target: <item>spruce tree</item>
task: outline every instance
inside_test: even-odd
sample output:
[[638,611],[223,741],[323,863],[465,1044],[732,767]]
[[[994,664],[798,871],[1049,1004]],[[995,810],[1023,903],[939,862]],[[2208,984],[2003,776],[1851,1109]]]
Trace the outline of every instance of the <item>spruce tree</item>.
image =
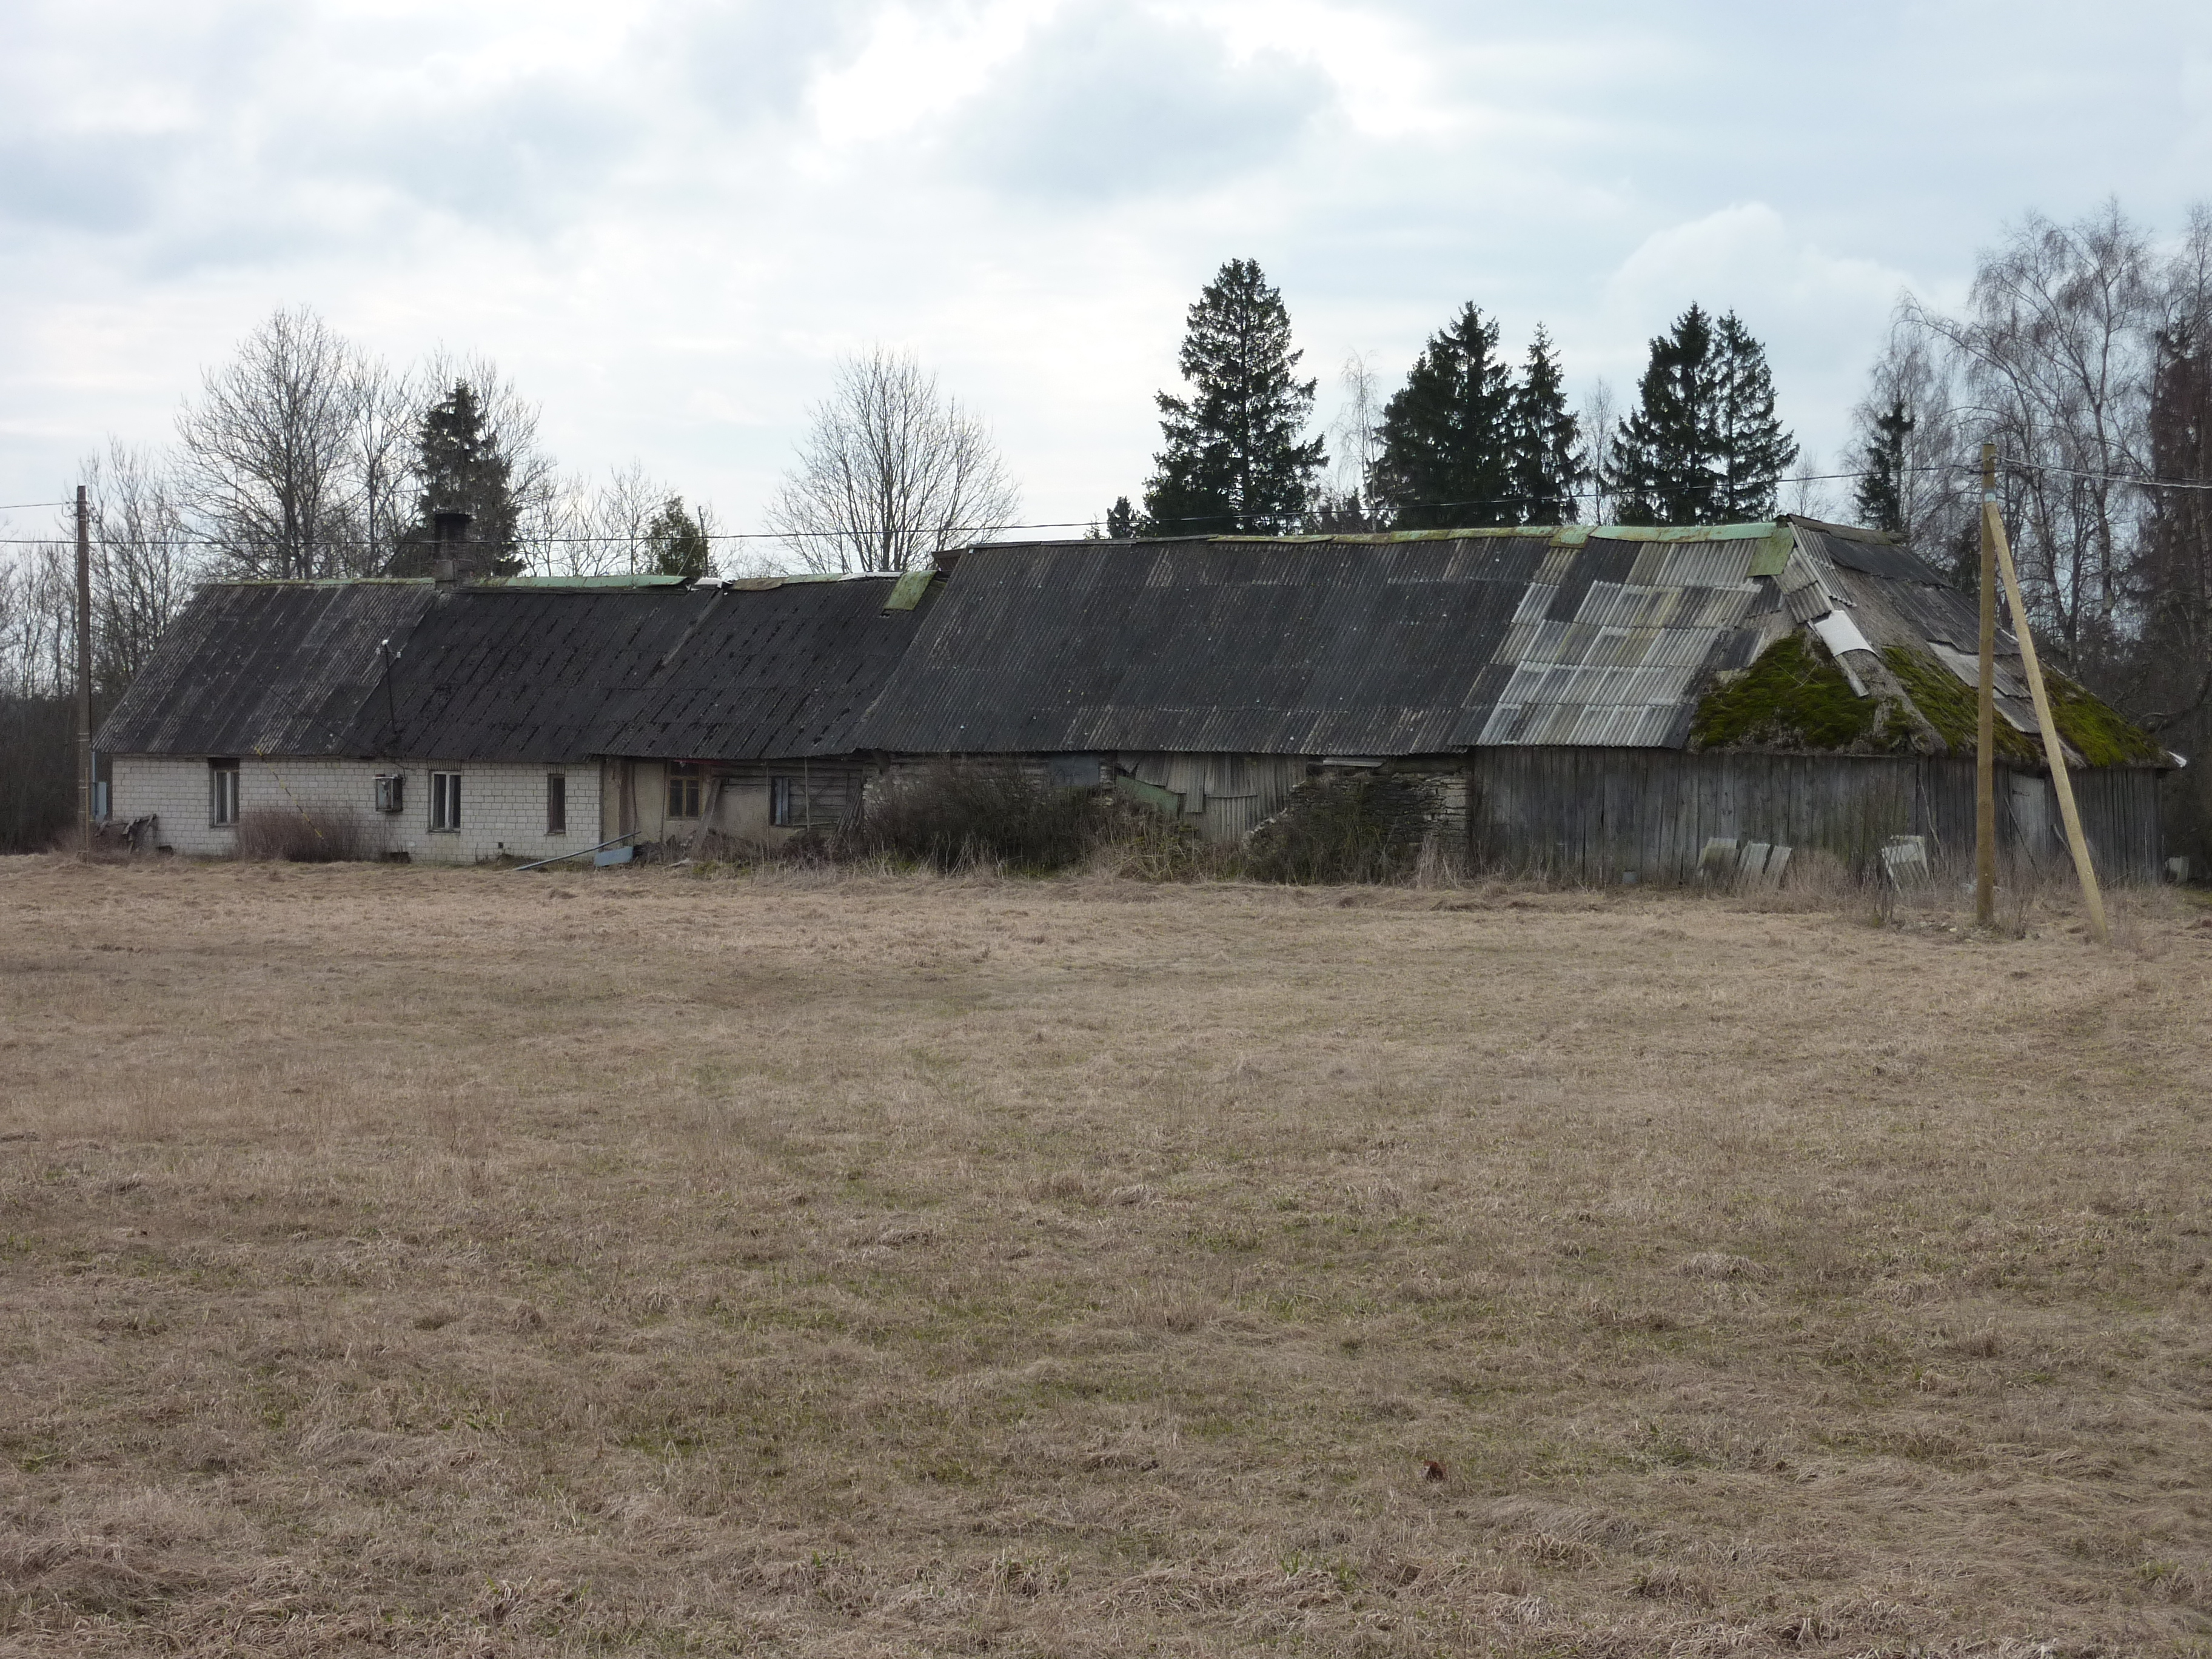
[[1563,376],[1547,332],[1540,324],[1531,343],[1522,379],[1514,387],[1509,423],[1516,522],[1537,526],[1573,523],[1577,516],[1574,489],[1584,472],[1584,457],[1579,444],[1579,422],[1567,407]]
[[465,382],[457,382],[450,393],[426,410],[421,419],[416,445],[416,474],[421,483],[417,526],[394,556],[390,567],[392,574],[428,574],[434,557],[432,518],[438,512],[459,510],[471,515],[463,557],[471,574],[513,575],[522,568],[516,544],[516,509],[510,487],[511,464],[487,432],[477,392]]
[[1749,334],[1732,312],[1722,318],[1715,332],[1715,428],[1719,441],[1720,475],[1715,503],[1721,522],[1771,519],[1778,509],[1778,483],[1799,454],[1799,445],[1776,416],[1774,387],[1763,345]]
[[1445,330],[1431,337],[1409,372],[1406,384],[1386,404],[1378,434],[1381,450],[1368,488],[1370,502],[1399,528],[1480,526],[1517,523],[1511,420],[1515,396],[1510,373],[1498,355],[1498,327],[1470,302]]
[[1711,325],[1701,308],[1693,303],[1668,334],[1650,340],[1649,365],[1639,384],[1639,404],[1621,422],[1615,439],[1613,468],[1609,487],[1616,497],[1616,518],[1624,525],[1698,524],[1714,522],[1714,498],[1719,441],[1715,422]]
[[1773,388],[1763,348],[1731,313],[1715,322],[1693,303],[1667,335],[1651,340],[1650,363],[1639,386],[1639,404],[1620,426],[1608,486],[1616,497],[1618,521],[1632,525],[1701,525],[1771,518],[1780,477],[1798,454],[1798,446],[1775,416]]
[[1192,396],[1158,395],[1164,444],[1145,492],[1145,528],[1160,535],[1284,532],[1299,528],[1314,477],[1324,459],[1323,440],[1300,441],[1314,405],[1316,381],[1293,378],[1303,353],[1291,349],[1290,323],[1277,289],[1268,286],[1256,261],[1228,261],[1189,310],[1179,362]]
[[1873,418],[1874,433],[1863,451],[1865,470],[1856,489],[1855,509],[1859,524],[1900,537],[1905,533],[1903,484],[1905,441],[1916,425],[1902,400],[1894,400],[1889,410]]
[[680,495],[671,495],[647,526],[645,538],[655,574],[695,578],[712,574],[711,546],[701,519],[686,509]]
[[1137,533],[1135,514],[1127,496],[1122,495],[1117,497],[1104,519],[1104,535],[1106,539],[1126,540],[1133,538]]

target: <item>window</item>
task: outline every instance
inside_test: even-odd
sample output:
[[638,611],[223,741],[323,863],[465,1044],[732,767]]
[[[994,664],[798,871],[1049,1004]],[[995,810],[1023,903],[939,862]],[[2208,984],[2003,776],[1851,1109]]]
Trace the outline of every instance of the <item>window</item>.
[[449,772],[432,772],[431,775],[431,796],[429,829],[433,831],[458,831],[461,826],[461,774]]
[[787,828],[795,823],[793,780],[787,776],[772,776],[769,781],[769,812],[771,825]]
[[374,780],[374,797],[375,809],[379,813],[395,814],[404,810],[404,775],[378,775]]
[[701,815],[701,773],[696,763],[674,762],[668,766],[666,816],[671,818],[696,818]]
[[551,773],[546,776],[546,835],[550,836],[563,836],[566,830],[565,774]]
[[240,817],[240,779],[239,763],[235,758],[210,759],[210,821],[211,827],[235,827]]

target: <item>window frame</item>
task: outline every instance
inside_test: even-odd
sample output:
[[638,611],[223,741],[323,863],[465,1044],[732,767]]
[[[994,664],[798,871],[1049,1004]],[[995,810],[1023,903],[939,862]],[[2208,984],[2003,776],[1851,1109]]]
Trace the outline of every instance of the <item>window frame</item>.
[[797,817],[793,811],[796,780],[789,775],[771,775],[769,779],[769,817],[771,827],[781,828],[797,827]]
[[462,824],[461,782],[462,774],[459,771],[434,771],[430,772],[428,833],[459,833]]
[[210,774],[209,825],[216,829],[236,829],[241,811],[240,767],[238,759],[227,757],[210,757],[208,763]]
[[563,836],[567,834],[566,816],[566,774],[562,772],[547,772],[546,776],[546,836]]
[[703,792],[703,769],[695,763],[672,760],[665,767],[665,817],[674,821],[695,820],[702,816]]

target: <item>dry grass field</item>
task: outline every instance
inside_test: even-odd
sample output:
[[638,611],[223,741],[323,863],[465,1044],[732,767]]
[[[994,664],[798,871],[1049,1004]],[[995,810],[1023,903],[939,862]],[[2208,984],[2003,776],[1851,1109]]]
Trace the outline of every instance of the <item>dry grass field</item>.
[[2211,926],[2179,897],[2126,900],[2121,946],[2100,951],[2047,908],[2020,939],[1683,896],[1001,881],[68,862],[0,863],[0,1649],[21,1654],[761,1652],[787,1654],[2170,1654],[2212,1652]]

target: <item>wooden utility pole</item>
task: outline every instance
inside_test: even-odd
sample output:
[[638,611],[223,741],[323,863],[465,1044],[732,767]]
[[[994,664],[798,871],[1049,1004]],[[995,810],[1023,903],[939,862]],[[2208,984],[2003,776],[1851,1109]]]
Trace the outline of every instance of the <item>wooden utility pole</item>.
[[1993,544],[2039,723],[2071,854],[2088,912],[2092,933],[2100,943],[2110,942],[2101,895],[2082,829],[2061,740],[2057,730],[2015,568],[1993,494],[1984,504],[1984,535]]
[[1985,927],[1994,926],[1996,831],[1994,769],[1994,676],[1996,603],[1995,545],[1989,530],[1987,515],[1996,505],[1996,446],[1986,442],[1981,447],[1984,513],[1980,541],[1980,591],[1977,743],[1976,852],[1976,903],[1978,924]]
[[81,483],[76,489],[75,508],[76,614],[76,698],[80,849],[88,855],[91,850],[93,781],[91,711],[92,639],[88,487]]

